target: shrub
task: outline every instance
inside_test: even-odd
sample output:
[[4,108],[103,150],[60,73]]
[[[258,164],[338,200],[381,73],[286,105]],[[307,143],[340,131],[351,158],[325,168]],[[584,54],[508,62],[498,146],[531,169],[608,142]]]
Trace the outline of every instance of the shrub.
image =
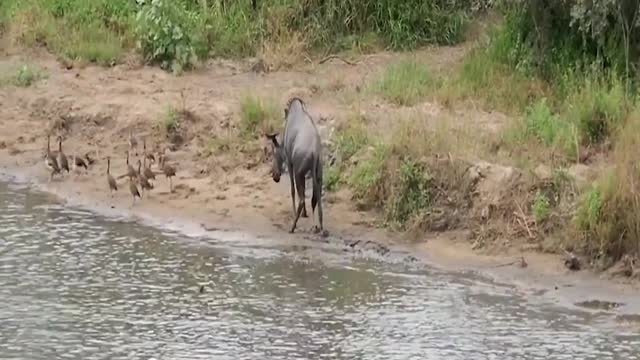
[[386,220],[392,224],[402,226],[431,206],[431,179],[426,170],[424,165],[410,159],[406,159],[401,161],[398,173],[391,176],[398,177],[392,183],[389,199],[384,207]]
[[620,81],[613,78],[607,80],[589,77],[586,77],[575,92],[569,95],[565,103],[565,110],[569,121],[576,125],[579,132],[581,143],[587,145],[600,143],[619,127],[622,123],[627,113],[624,87]]
[[160,63],[161,67],[172,70],[175,74],[194,66],[198,59],[198,55],[206,55],[207,49],[206,40],[201,37],[202,32],[197,28],[203,23],[200,15],[193,11],[189,11],[183,2],[166,0],[151,0],[149,4],[144,5],[137,15],[135,31],[138,39],[138,44],[147,60]]
[[535,221],[539,224],[546,220],[549,216],[550,208],[550,202],[547,196],[543,192],[537,192],[532,205],[531,211],[534,217]]

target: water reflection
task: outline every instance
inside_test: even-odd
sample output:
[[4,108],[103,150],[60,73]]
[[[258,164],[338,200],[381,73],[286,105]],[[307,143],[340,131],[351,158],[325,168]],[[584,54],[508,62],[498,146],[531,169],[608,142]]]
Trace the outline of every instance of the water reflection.
[[[68,209],[48,202],[44,195],[12,189],[0,183],[0,298],[0,358],[43,359],[339,359],[639,359],[640,335],[621,332],[600,316],[531,302],[507,286],[499,286],[476,278],[427,269],[418,271],[380,262],[329,258],[310,251],[290,252],[276,248],[254,249],[249,252],[209,242],[194,241],[128,222],[103,219],[85,211]],[[201,283],[206,285],[203,293],[198,292]]]

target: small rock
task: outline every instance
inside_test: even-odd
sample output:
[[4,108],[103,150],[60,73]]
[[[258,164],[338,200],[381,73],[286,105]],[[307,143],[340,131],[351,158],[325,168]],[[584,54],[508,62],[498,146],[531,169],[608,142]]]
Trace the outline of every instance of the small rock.
[[204,285],[201,285],[199,289],[199,293],[201,294],[204,293],[205,287]]

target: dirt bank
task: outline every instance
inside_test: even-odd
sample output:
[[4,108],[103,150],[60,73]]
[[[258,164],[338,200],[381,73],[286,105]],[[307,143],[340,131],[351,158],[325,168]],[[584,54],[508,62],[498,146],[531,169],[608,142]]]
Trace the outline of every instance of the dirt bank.
[[[220,146],[228,134],[237,132],[240,119],[240,100],[248,94],[272,99],[279,107],[293,94],[303,96],[317,120],[324,139],[329,139],[336,124],[355,111],[368,116],[371,126],[381,126],[384,120],[395,114],[412,113],[425,118],[429,124],[446,123],[490,132],[500,128],[507,117],[502,114],[485,112],[475,108],[450,108],[427,102],[411,107],[392,107],[375,98],[354,95],[387,65],[406,55],[384,53],[360,58],[355,66],[336,60],[321,65],[309,64],[291,70],[264,74],[251,71],[251,63],[212,62],[204,69],[177,78],[158,69],[132,63],[108,68],[95,67],[66,68],[47,54],[28,54],[29,62],[44,68],[47,76],[28,87],[4,86],[0,91],[0,166],[46,183],[48,176],[43,160],[47,133],[51,131],[54,148],[57,134],[64,136],[64,152],[68,155],[89,153],[97,162],[88,169],[54,178],[47,188],[63,197],[76,196],[103,206],[126,209],[132,204],[126,179],[119,179],[119,190],[112,199],[109,195],[105,175],[107,155],[112,157],[112,174],[125,174],[125,154],[129,132],[133,131],[139,139],[138,154],[144,137],[150,150],[166,152],[168,161],[177,167],[173,193],[163,175],[159,175],[153,190],[134,206],[133,210],[166,219],[173,218],[189,220],[209,228],[221,227],[243,229],[256,233],[285,234],[290,222],[291,210],[288,180],[275,184],[269,176],[269,144],[263,139],[249,139],[240,146]],[[539,249],[520,244],[492,247],[491,256],[473,250],[465,232],[421,233],[415,247],[435,260],[445,263],[491,268],[524,256],[531,274],[538,272],[561,274],[567,272],[558,256],[537,253]],[[348,191],[342,190],[334,193],[325,193],[325,224],[332,235],[347,238],[371,238],[390,244],[409,244],[405,236],[380,229],[377,214],[356,210]],[[425,50],[412,54],[438,71],[458,62],[464,54],[465,46]],[[185,110],[189,115],[180,119],[180,141],[174,140],[163,125],[168,107]],[[28,57],[16,53],[0,60],[1,66],[24,63]],[[490,170],[488,184],[509,174],[510,169],[497,167]],[[300,221],[299,233],[310,237],[311,218]],[[493,190],[487,185],[479,190],[488,198]],[[131,160],[134,165],[141,156],[133,156]],[[508,268],[518,268],[516,260]],[[356,104],[348,98],[357,97]]]

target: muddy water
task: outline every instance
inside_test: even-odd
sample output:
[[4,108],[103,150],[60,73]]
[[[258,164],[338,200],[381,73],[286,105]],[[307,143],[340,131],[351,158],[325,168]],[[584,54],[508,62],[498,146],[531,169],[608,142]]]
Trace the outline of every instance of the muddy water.
[[42,194],[16,189],[0,182],[0,359],[401,359],[640,359],[640,333],[622,330],[611,315],[562,307],[476,276],[439,271],[428,267],[348,255],[340,247],[311,251],[313,246],[304,247],[248,243],[232,245],[219,239],[195,239],[147,227],[121,219],[106,219],[82,210],[63,208]]

